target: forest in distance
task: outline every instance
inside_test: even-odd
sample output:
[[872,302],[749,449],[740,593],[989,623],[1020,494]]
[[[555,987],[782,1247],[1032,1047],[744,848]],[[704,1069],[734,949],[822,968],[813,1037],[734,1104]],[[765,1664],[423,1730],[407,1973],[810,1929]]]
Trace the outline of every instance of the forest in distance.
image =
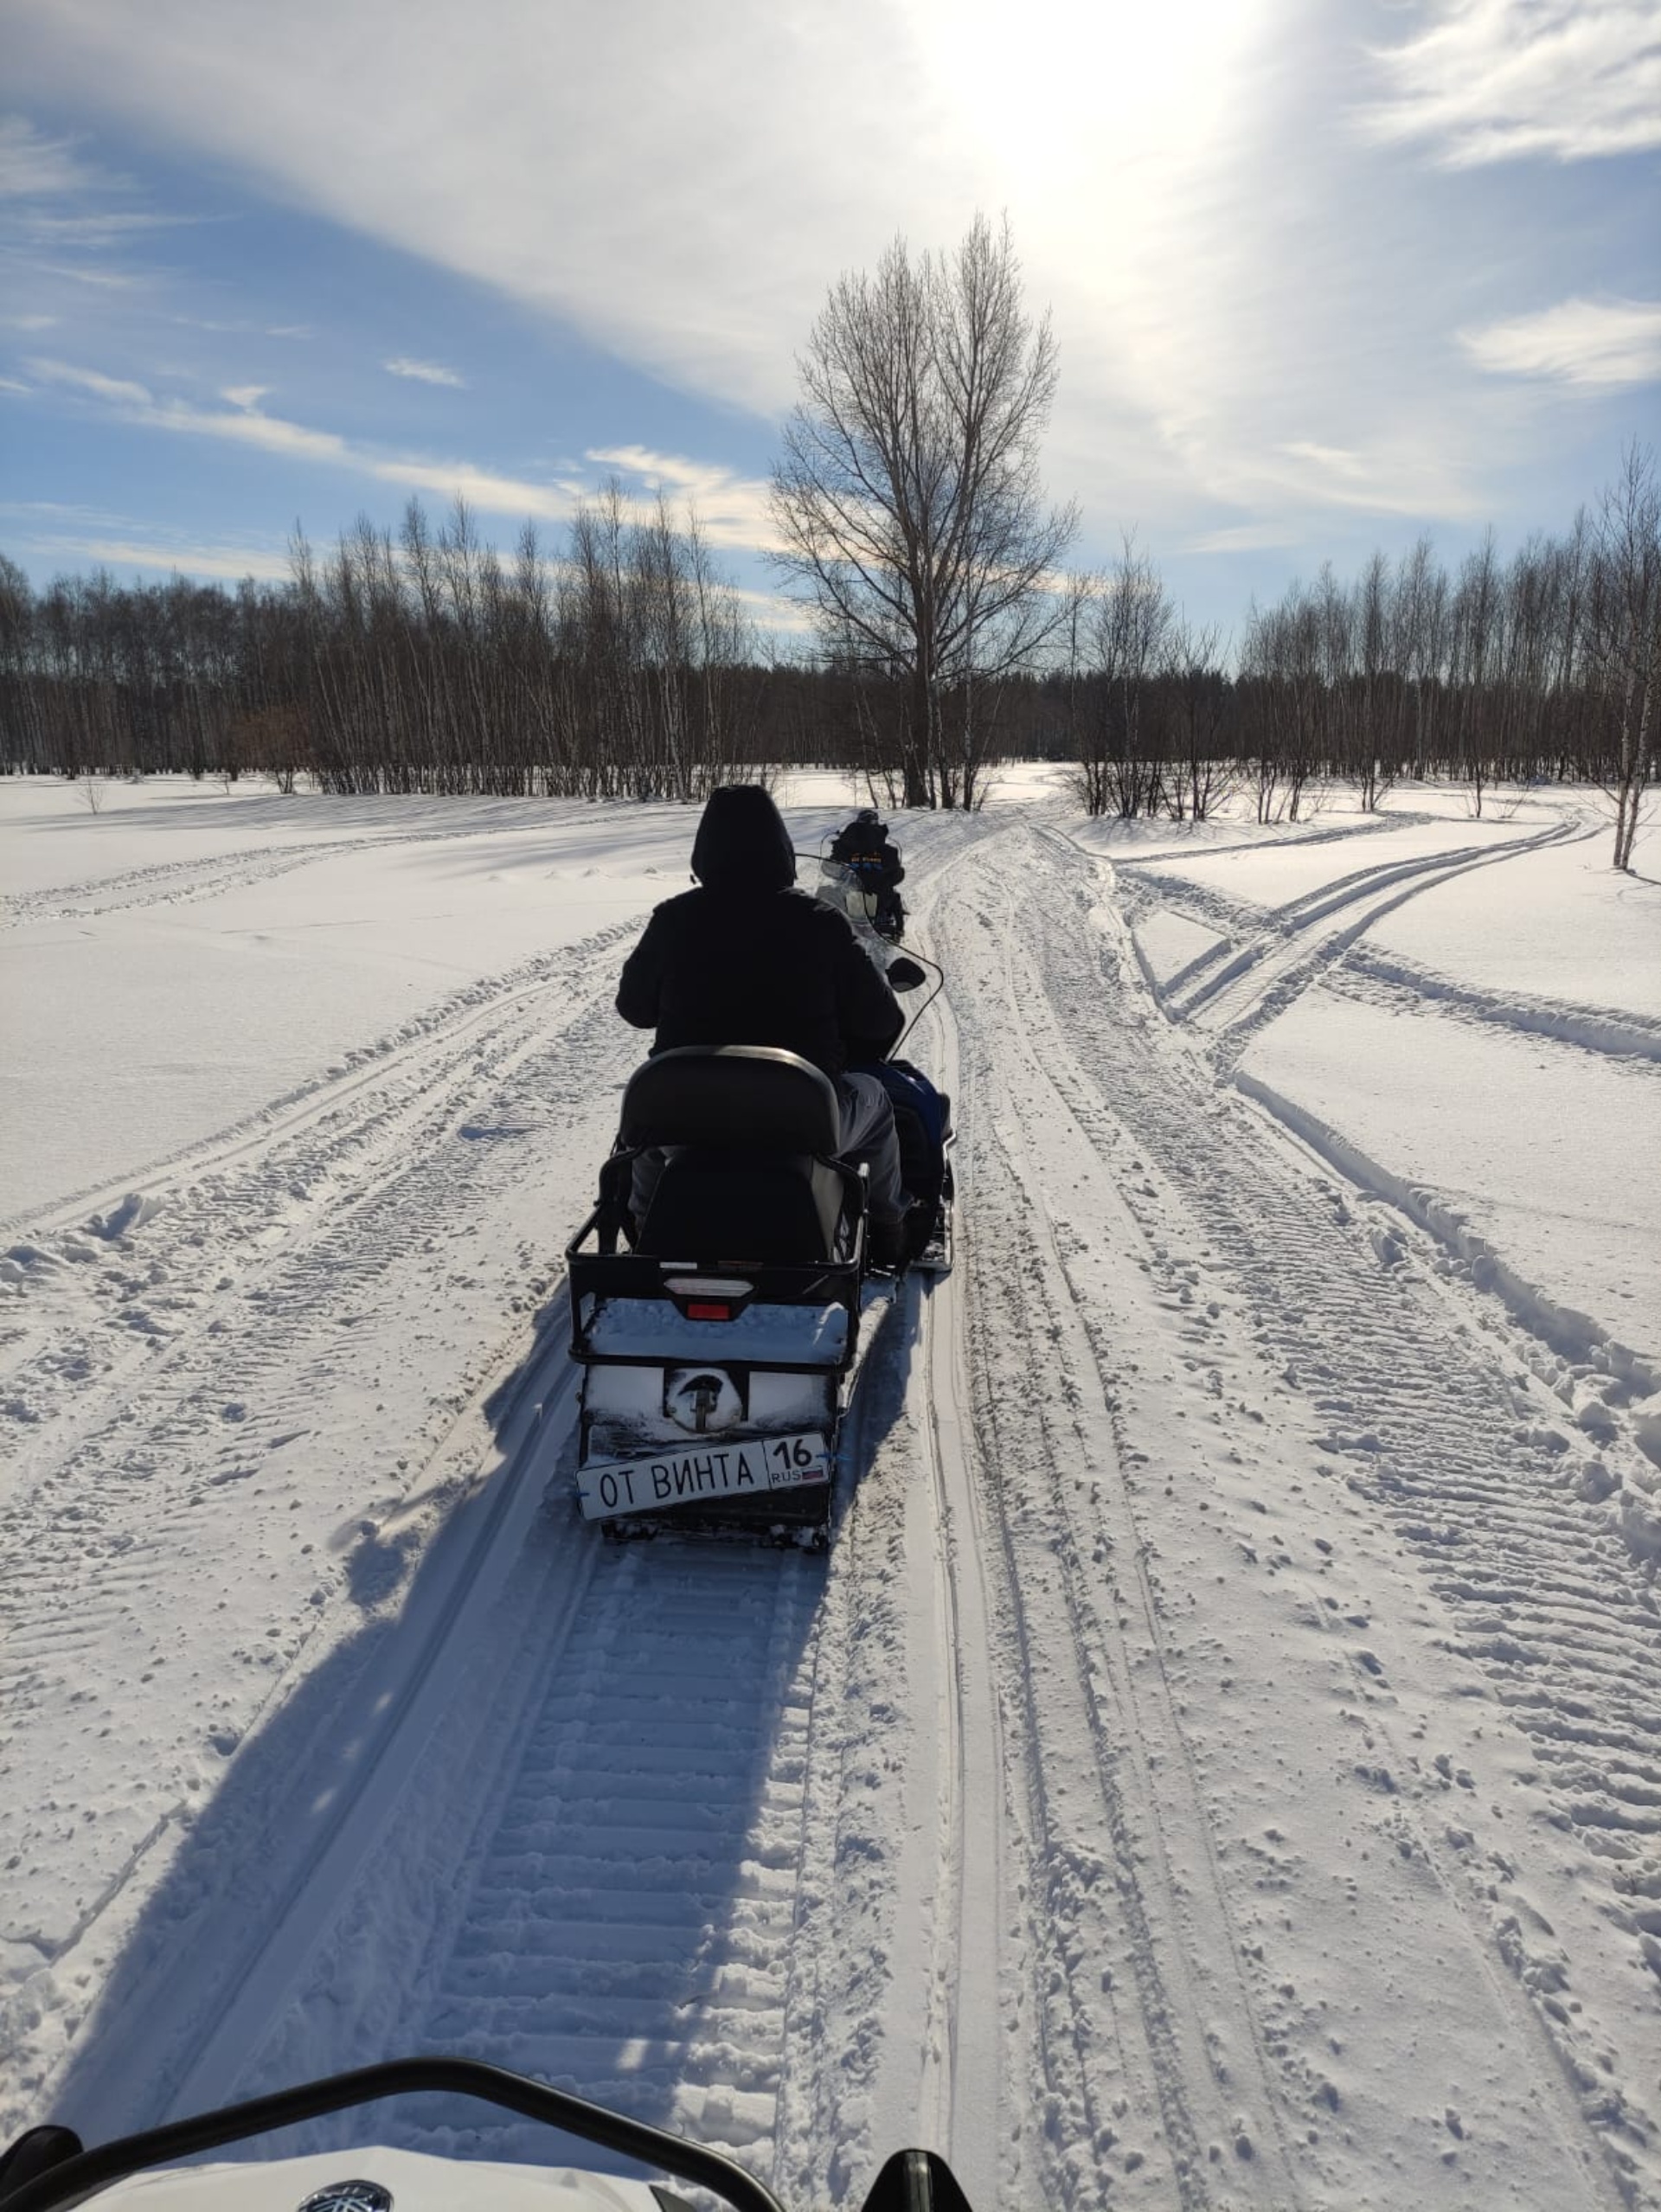
[[1244,785],[1260,823],[1297,819],[1311,781],[1352,781],[1366,811],[1401,777],[1457,779],[1472,788],[1545,779],[1602,785],[1614,800],[1614,866],[1628,867],[1653,761],[1661,619],[1661,485],[1652,450],[1631,439],[1614,478],[1558,537],[1537,533],[1504,559],[1491,531],[1449,572],[1428,536],[1344,580],[1327,564],[1224,637],[1186,620],[1132,531],[1105,568],[1068,567],[1081,522],[1075,503],[1048,503],[1040,459],[1060,371],[1050,316],[1029,311],[1010,228],[978,214],[955,249],[918,252],[898,235],[872,269],[838,277],[809,334],[768,494],[772,567],[808,618],[811,644],[790,653],[763,638],[693,511],[629,501],[619,483],[576,505],[562,547],[546,548],[529,520],[505,558],[459,498],[439,524],[412,498],[395,532],[365,516],[322,557],[297,529],[285,583],[118,585],[106,573],[55,579],[38,595],[21,567],[0,555],[0,761],[12,770],[85,776],[166,771],[311,779],[326,792],[698,799],[713,785],[770,766],[847,769],[892,806],[974,809],[1000,760],[1069,761],[1079,806],[1091,816],[1202,817]]
[[[692,515],[633,510],[615,489],[579,510],[556,555],[527,523],[510,558],[484,542],[463,504],[436,525],[414,500],[396,535],[362,521],[324,558],[297,537],[289,581],[117,583],[107,573],[59,577],[37,593],[19,567],[0,555],[0,733],[6,771],[89,777],[168,773],[312,781],[325,792],[699,799],[714,784],[776,766],[830,766],[863,776],[887,804],[902,802],[903,686],[849,653],[767,652]],[[1451,573],[1425,536],[1397,561],[1377,554],[1349,580],[1327,567],[1246,617],[1233,643],[1189,624],[1132,539],[1105,574],[1068,580],[1042,652],[983,683],[970,671],[939,686],[923,803],[975,806],[1001,760],[1070,762],[1081,809],[1094,815],[1200,817],[1244,786],[1260,821],[1296,820],[1308,785],[1348,780],[1369,808],[1400,778],[1445,778],[1473,786],[1542,780],[1601,784],[1632,824],[1654,766],[1654,676],[1661,614],[1661,553],[1653,461],[1634,448],[1620,481],[1559,537],[1536,536],[1504,561],[1491,535]]]

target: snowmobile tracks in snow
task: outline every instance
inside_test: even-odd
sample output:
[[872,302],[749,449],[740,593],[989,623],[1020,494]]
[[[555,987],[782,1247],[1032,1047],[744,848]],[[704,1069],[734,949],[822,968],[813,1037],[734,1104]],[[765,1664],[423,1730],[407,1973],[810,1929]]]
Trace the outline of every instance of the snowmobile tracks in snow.
[[271,882],[296,869],[357,854],[426,843],[453,845],[502,835],[512,824],[504,821],[459,831],[452,826],[308,840],[154,863],[75,883],[0,898],[0,926],[28,926],[67,920],[89,920],[157,906],[190,903]]
[[[1435,1601],[1442,1641],[1535,1751],[1531,1810],[1581,1843],[1581,1881],[1603,1889],[1594,1926],[1624,1933],[1637,1965],[1650,1942],[1643,1900],[1661,1876],[1661,1645],[1653,1591],[1602,1511],[1563,1484],[1541,1393],[1506,1378],[1482,1337],[1417,1270],[1388,1268],[1339,1194],[1260,1127],[1151,1016],[1126,945],[1110,921],[1081,926],[1100,902],[1094,869],[1081,856],[1071,871],[1017,870],[980,913],[960,907],[959,973],[1002,941],[1021,962],[1010,989],[1029,1012],[1033,1053],[1079,1147],[1079,1188],[1087,1189],[1092,1154],[1146,1236],[1150,1273],[1187,1347],[1183,1363],[1211,1398],[1224,1435],[1245,1374],[1228,1323],[1240,1314],[1279,1395],[1304,1407],[1314,1483],[1340,1485],[1385,1516]],[[1506,1895],[1517,1869],[1504,1850],[1486,1858],[1458,1808],[1476,1786],[1446,1754],[1419,1787],[1417,1754],[1392,1735],[1390,1668],[1371,1648],[1366,1603],[1321,1588],[1329,1562],[1317,1558],[1304,1613],[1357,1647],[1354,1696],[1362,1728],[1387,1751],[1356,1761],[1359,1786],[1385,1794],[1387,1831],[1424,1863],[1527,1997],[1625,2192],[1652,2129],[1629,2073],[1566,2003],[1570,1964],[1525,1888]],[[1059,1276],[1091,1279],[1091,1206],[1055,1205]],[[1078,1307],[1110,1398],[1134,1387],[1105,1330],[1108,1303],[1099,1291]],[[1257,1575],[1293,1569],[1294,1533],[1243,1530],[1240,1558]],[[1260,1984],[1254,2012],[1274,2019]],[[1428,1800],[1415,1819],[1408,1794]]]
[[1240,908],[1173,873],[1156,877],[1162,889],[1168,882],[1177,911],[1188,907],[1221,921],[1225,936],[1153,991],[1169,1017],[1213,1038],[1212,1055],[1221,1072],[1231,1073],[1250,1038],[1344,958],[1369,928],[1408,900],[1467,873],[1587,834],[1573,824],[1558,824],[1499,846],[1481,843],[1437,854],[1388,861],[1354,871],[1243,924]]
[[[984,1532],[983,1570],[995,1578],[993,1647],[1011,1734],[1028,1752],[1014,1773],[1030,1946],[1029,2094],[1061,2103],[1043,2156],[1047,2188],[1076,2202],[1108,2201],[1127,2174],[1164,2175],[1169,2202],[1184,2206],[1292,2204],[1299,2194],[1280,2136],[1281,2086],[1257,2042],[1222,1887],[1215,1867],[1177,1864],[1171,1838],[1202,1839],[1209,1829],[1169,1689],[1137,1657],[1160,1641],[1093,1344],[1069,1281],[1023,1120],[1033,1088],[1046,1092],[1040,1057],[1027,1045],[1017,1074],[1004,1033],[997,1068],[975,997],[960,990],[954,1001],[975,1123],[963,1177],[976,1202],[967,1263],[969,1399]],[[1014,973],[1017,936],[1006,917],[974,950],[992,1004],[1028,1006],[1030,977]],[[965,899],[959,894],[947,943],[965,960]]]
[[[31,1369],[43,1421],[29,1468],[46,1552],[7,1561],[27,1664],[78,1727],[73,1689],[163,1661],[156,1624],[212,1606],[213,1515],[264,1516],[272,1588],[237,1591],[239,1651],[193,1641],[189,1664],[251,1685],[222,1715],[224,1771],[195,1803],[179,1746],[134,1742],[135,1781],[84,1888],[25,1937],[147,2029],[142,2051],[88,2028],[63,2079],[68,2098],[197,2104],[412,2048],[458,2049],[531,2070],[732,2151],[793,2199],[848,2201],[901,2138],[936,2139],[981,2204],[1258,2212],[1360,2200],[1344,2153],[1347,2038],[1443,2032],[1396,1984],[1362,1882],[1341,2020],[1324,2011],[1296,1914],[1313,1882],[1298,1823],[1339,1811],[1464,1979],[1563,2203],[1613,2202],[1591,2137],[1638,2202],[1644,2115],[1622,2062],[1572,2010],[1574,1975],[1457,1755],[1414,1734],[1413,1634],[1367,1615],[1372,1531],[1419,1564],[1431,1625],[1537,1768],[1517,1799],[1598,1888],[1599,1927],[1640,1957],[1645,1878],[1661,1826],[1655,1619],[1632,1561],[1562,1487],[1490,1352],[1432,1286],[1382,1268],[1363,1225],[1154,1008],[1086,856],[1062,839],[952,822],[919,837],[913,914],[953,978],[920,1050],[956,1102],[962,1167],[957,1272],[902,1286],[852,1401],[830,1554],[600,1542],[568,1495],[574,1382],[555,1305],[414,1426],[383,1353],[362,1377],[362,1414],[298,1446],[324,1482],[342,1454],[401,1439],[382,1507],[342,1523],[342,1570],[362,1633],[334,1645],[338,1596],[305,1644],[304,1569],[286,1555],[285,1452],[343,1391],[340,1347],[412,1327],[476,1294],[466,1238],[496,1233],[524,1171],[512,1145],[456,1141],[459,1125],[569,1125],[570,1189],[583,1195],[632,1045],[611,1023],[612,939],[595,939],[587,979],[521,973],[181,1177],[164,1213],[47,1262],[93,1381]],[[1306,1771],[1279,1702],[1239,1681],[1238,1745],[1194,1735],[1189,1700],[1247,1616],[1273,1623],[1255,1645],[1324,1685],[1320,1742],[1346,1747],[1337,1772]],[[23,1841],[38,1859],[77,1817],[66,1775],[41,1767],[29,1801],[58,1808]],[[197,1251],[229,1279],[217,1293],[167,1310],[160,1300]],[[1305,1539],[1303,1489],[1333,1500],[1353,1556]],[[136,1924],[105,1882],[142,1889],[157,1834],[170,1869]],[[145,1289],[170,1335],[118,1342],[119,1317]],[[176,1973],[179,1943],[220,1965],[216,1989]],[[1279,1441],[1260,1450],[1252,1411],[1273,1398]],[[407,1587],[400,1549],[411,1529],[430,1541]],[[1193,1557],[1170,1548],[1184,1484]]]
[[[552,1209],[564,1218],[589,1177],[587,1157],[567,1171],[543,1157],[532,1180],[515,1148],[463,1141],[458,1126],[510,1101],[527,1123],[601,1133],[611,1100],[593,1095],[596,1066],[628,1064],[597,972],[574,982],[515,980],[290,1112],[263,1145],[253,1133],[179,1170],[162,1207],[106,1240],[80,1231],[40,1233],[25,1286],[11,1305],[11,1503],[0,1530],[11,1781],[0,1810],[5,1855],[40,1869],[26,1943],[65,1977],[93,1923],[115,1927],[120,1893],[142,1890],[176,1850],[236,1747],[282,1711],[324,1653],[398,1595],[422,1536],[472,1480],[485,1424],[473,1388],[503,1326],[496,1294],[473,1274],[469,1246],[540,1179],[567,1173],[572,1188]],[[89,1800],[78,1747],[101,1735],[131,1746],[119,1790]],[[301,1546],[291,1504],[339,1497],[333,1542]],[[542,1253],[521,1244],[526,1306],[547,1289]],[[168,1698],[182,1664],[212,1688]],[[157,1724],[176,1703],[175,1734]]]
[[[292,1975],[273,2033],[229,2035],[242,2091],[292,2074],[291,2038],[316,2067],[319,2017],[342,2023],[328,2062],[355,2063],[374,2027],[358,1992],[367,1962],[394,1984],[401,2035],[410,2045],[501,2059],[733,2152],[766,2171],[773,2163],[779,2093],[803,1984],[817,1962],[798,1940],[798,1893],[824,1561],[802,1555],[672,1543],[607,1548],[575,1519],[559,1475],[483,1621],[476,1606],[441,1662],[451,1672],[451,1710],[401,1785],[403,1801],[392,1818],[379,1785],[362,1802],[377,1833],[347,1880],[318,1883],[330,1915]],[[268,1989],[241,2027],[273,2017]],[[423,1939],[416,1962],[400,1953],[413,1929]]]
[[807,1713],[798,1678],[823,1574],[809,1563],[687,1552],[668,1545],[607,1555],[528,1717],[511,1774],[478,1854],[466,1915],[424,1992],[423,2036],[434,2047],[480,2054],[513,2049],[539,2073],[737,2150],[771,2138],[788,1989]]

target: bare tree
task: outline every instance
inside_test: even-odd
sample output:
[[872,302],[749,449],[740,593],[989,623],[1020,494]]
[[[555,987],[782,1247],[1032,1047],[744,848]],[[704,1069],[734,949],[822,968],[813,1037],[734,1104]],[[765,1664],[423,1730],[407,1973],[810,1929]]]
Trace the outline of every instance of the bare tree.
[[1090,813],[1113,812],[1126,819],[1158,812],[1165,801],[1163,717],[1165,693],[1158,680],[1164,671],[1177,613],[1153,560],[1136,551],[1133,530],[1123,533],[1120,558],[1094,591],[1087,634],[1090,672],[1099,680],[1091,686],[1091,708],[1080,727],[1081,788]]
[[1170,699],[1170,763],[1168,803],[1176,819],[1203,820],[1230,794],[1235,780],[1235,766],[1228,754],[1226,735],[1226,682],[1222,673],[1219,635],[1215,627],[1196,629],[1180,619],[1170,631],[1165,651],[1164,676]]
[[[1035,324],[1023,308],[1019,266],[1007,222],[997,232],[979,215],[955,254],[913,256],[902,237],[888,250],[874,275],[843,275],[832,288],[798,365],[803,397],[788,420],[771,495],[781,570],[811,599],[824,644],[841,661],[900,687],[902,790],[907,805],[972,803],[976,715],[990,686],[1031,663],[1063,615],[1055,569],[1078,527],[1074,507],[1043,507],[1037,452],[1056,389],[1057,355],[1047,316]],[[941,711],[946,694],[953,694],[961,741],[948,738]]]
[[1653,452],[1633,442],[1624,453],[1620,474],[1600,498],[1597,530],[1599,577],[1592,621],[1592,648],[1601,671],[1614,741],[1612,791],[1617,810],[1613,865],[1629,870],[1651,763],[1658,662],[1661,656],[1661,497]]

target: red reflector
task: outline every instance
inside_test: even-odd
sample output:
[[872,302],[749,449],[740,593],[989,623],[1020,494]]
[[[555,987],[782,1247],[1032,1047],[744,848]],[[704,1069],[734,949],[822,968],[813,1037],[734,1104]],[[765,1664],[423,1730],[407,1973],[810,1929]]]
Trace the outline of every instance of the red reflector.
[[729,1305],[707,1302],[689,1302],[685,1309],[688,1318],[706,1321],[726,1321],[731,1318],[732,1310]]

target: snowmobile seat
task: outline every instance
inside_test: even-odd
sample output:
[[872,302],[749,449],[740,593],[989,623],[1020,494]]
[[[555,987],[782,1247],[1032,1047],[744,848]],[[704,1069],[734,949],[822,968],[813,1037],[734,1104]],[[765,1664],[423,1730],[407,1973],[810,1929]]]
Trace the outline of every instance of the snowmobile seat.
[[620,1139],[625,1147],[662,1146],[668,1156],[636,1241],[636,1250],[649,1255],[728,1259],[784,1263],[836,1259],[850,1196],[847,1175],[831,1164],[840,1145],[840,1112],[836,1090],[820,1069],[794,1054],[770,1047],[681,1048],[656,1055],[638,1070],[625,1092]]
[[840,1110],[834,1086],[818,1067],[797,1055],[775,1047],[676,1048],[654,1055],[636,1071],[624,1093],[621,1138],[626,1146],[710,1144],[834,1156],[840,1144]]

